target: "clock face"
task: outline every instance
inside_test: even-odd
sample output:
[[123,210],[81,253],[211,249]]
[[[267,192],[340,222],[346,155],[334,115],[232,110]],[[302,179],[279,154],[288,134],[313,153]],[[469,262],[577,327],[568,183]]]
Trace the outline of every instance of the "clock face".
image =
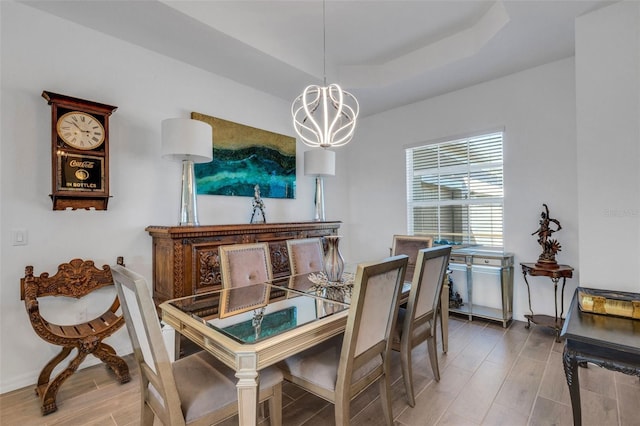
[[60,117],[57,122],[57,132],[60,138],[69,146],[82,150],[91,150],[97,148],[104,142],[105,136],[105,130],[102,124],[92,115],[78,111],[73,111],[65,114]]

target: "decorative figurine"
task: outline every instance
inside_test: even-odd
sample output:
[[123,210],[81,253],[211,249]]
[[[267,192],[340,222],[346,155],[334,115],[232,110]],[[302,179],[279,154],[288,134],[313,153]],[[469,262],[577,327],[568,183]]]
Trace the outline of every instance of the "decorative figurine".
[[[545,211],[541,212],[541,218],[539,222],[539,228],[530,235],[538,234],[538,242],[542,248],[543,251],[538,260],[536,266],[541,268],[554,269],[558,267],[555,257],[556,253],[561,250],[561,246],[557,240],[548,238],[554,233],[562,229],[559,221],[550,217],[548,206],[543,204]],[[551,224],[555,224],[556,229],[552,229]]]
[[[266,208],[260,194],[260,187],[256,184],[254,187],[253,212],[250,221],[251,224],[256,223],[266,223],[265,208]],[[257,211],[258,215],[256,216]]]
[[449,280],[448,281],[449,287],[449,308],[453,308],[457,309],[461,308],[464,304],[461,296],[459,292],[454,291],[453,281],[450,274],[453,271],[447,271],[447,275],[445,279]]

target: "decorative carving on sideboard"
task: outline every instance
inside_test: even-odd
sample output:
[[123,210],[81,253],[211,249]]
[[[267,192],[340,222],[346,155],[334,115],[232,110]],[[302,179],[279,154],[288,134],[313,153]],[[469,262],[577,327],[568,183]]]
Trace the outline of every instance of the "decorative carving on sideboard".
[[260,242],[268,242],[270,247],[273,274],[275,279],[289,274],[289,264],[286,240],[293,239],[337,235],[341,222],[333,222],[302,222],[259,224],[182,226],[150,226],[145,229],[152,238],[153,272],[153,297],[157,306],[166,300],[219,289],[221,284],[218,250],[220,245]]

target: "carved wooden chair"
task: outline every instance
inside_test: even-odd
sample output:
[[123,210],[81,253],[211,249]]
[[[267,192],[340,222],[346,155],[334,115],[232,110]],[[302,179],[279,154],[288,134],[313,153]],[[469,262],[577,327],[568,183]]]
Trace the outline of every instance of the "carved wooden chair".
[[440,247],[418,250],[417,265],[413,278],[406,309],[401,307],[399,311],[396,326],[392,334],[392,349],[400,352],[401,364],[407,397],[410,406],[415,406],[415,400],[413,386],[411,350],[426,340],[432,370],[436,381],[440,380],[437,352],[437,342],[436,323],[441,304],[441,296],[444,278],[447,268],[451,251],[451,246],[442,246]]
[[[24,302],[32,327],[39,336],[49,343],[63,347],[61,352],[48,362],[42,370],[38,378],[36,392],[41,400],[41,410],[44,415],[57,411],[56,398],[57,392],[66,379],[74,373],[87,355],[91,354],[103,361],[113,371],[120,382],[125,383],[130,380],[129,370],[125,361],[117,355],[114,349],[102,341],[124,325],[124,318],[117,313],[120,305],[117,295],[108,310],[96,318],[83,323],[71,325],[60,325],[49,322],[40,314],[39,303],[47,296],[61,296],[81,298],[95,290],[113,284],[111,269],[107,264],[98,270],[91,260],[74,259],[69,262],[59,265],[57,273],[51,277],[46,272],[34,277],[33,266],[26,266],[25,277],[21,279],[21,298]],[[56,366],[66,359],[73,349],[77,349],[77,354],[69,363],[67,367],[61,371],[51,381],[51,376]],[[123,264],[123,257],[118,257],[118,264]]]
[[272,271],[269,247],[268,243],[257,243],[224,245],[219,247],[220,266],[222,286],[224,288],[239,287],[266,282],[272,280]]
[[306,238],[304,239],[297,239],[287,240],[287,247],[289,258],[290,271],[293,276],[293,281],[290,285],[291,287],[301,291],[306,291],[314,284],[305,277],[295,277],[295,275],[304,274],[323,271],[323,260],[324,252],[321,238]]
[[[122,304],[122,308],[135,357],[141,372],[141,425],[152,426],[156,416],[165,426],[196,425],[208,425],[220,422],[236,414],[238,408],[235,372],[208,353],[203,351],[184,357],[172,363],[163,341],[157,314],[145,279],[138,274],[119,265],[112,266],[115,284]],[[258,402],[269,401],[270,425],[280,426],[282,422],[282,374],[276,367],[269,367],[260,371]]]
[[398,301],[402,289],[408,256],[403,255],[385,259],[381,262],[358,265],[349,313],[344,334],[335,337],[298,354],[291,356],[278,365],[284,374],[285,379],[334,404],[336,425],[348,425],[350,420],[350,401],[374,383],[378,382],[386,424],[393,425],[390,382],[390,335],[397,319]]

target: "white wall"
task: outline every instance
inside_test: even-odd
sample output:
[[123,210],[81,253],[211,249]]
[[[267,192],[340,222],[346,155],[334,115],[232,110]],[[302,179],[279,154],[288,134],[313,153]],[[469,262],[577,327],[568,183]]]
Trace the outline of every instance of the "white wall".
[[[578,267],[577,221],[574,59],[566,59],[364,119],[359,127],[356,142],[347,145],[350,167],[349,219],[351,244],[359,247],[359,259],[372,259],[388,253],[393,233],[407,233],[405,166],[404,146],[477,132],[504,128],[505,251],[515,253],[514,318],[522,320],[528,306],[526,291],[519,262],[536,262],[541,251],[536,238],[530,234],[536,230],[543,202],[548,204],[551,216],[560,220],[563,230],[554,234],[563,246],[557,257],[558,262]],[[533,309],[538,313],[554,314],[553,285],[545,278],[531,278]],[[568,302],[577,283],[576,279],[568,281],[565,298]],[[499,288],[497,284],[494,289],[496,299],[495,306],[499,306]]]
[[576,65],[578,154],[579,162],[578,172],[580,259],[582,283],[585,287],[610,288],[625,291],[640,292],[640,269],[638,265],[640,258],[640,1],[624,1],[582,17],[576,21]]
[[[25,6],[1,0],[0,190],[0,393],[33,383],[43,364],[58,351],[38,338],[30,327],[19,293],[19,280],[28,264],[34,265],[36,272],[51,271],[60,263],[75,257],[92,258],[98,264],[113,263],[118,255],[151,281],[151,240],[144,230],[147,225],[173,225],[178,219],[180,165],[160,159],[160,121],[168,117],[187,117],[195,111],[292,136],[288,101],[281,100]],[[578,58],[563,60],[361,120],[354,142],[337,151],[337,176],[325,179],[327,219],[343,220],[343,251],[348,261],[377,259],[388,254],[392,234],[406,232],[404,145],[505,127],[505,250],[516,253],[514,318],[522,319],[527,310],[526,291],[518,263],[536,260],[541,251],[534,236],[543,202],[564,227],[555,235],[563,246],[557,261],[576,267],[576,276],[567,283],[566,302],[584,273],[598,286],[615,289],[618,282],[637,287],[640,232],[638,225],[638,142],[639,63],[637,3],[623,2],[578,20]],[[50,194],[50,108],[40,95],[43,89],[119,106],[111,119],[111,201],[106,212],[52,212]],[[297,200],[265,200],[268,221],[304,220],[313,216],[313,179],[301,175],[302,167],[299,154]],[[247,223],[251,212],[251,198],[207,196],[198,198],[200,223]],[[531,281],[535,312],[553,314],[551,281],[536,277]],[[96,48],[101,54],[90,64],[59,52],[63,42],[81,49]],[[28,246],[11,246],[10,230],[25,227],[29,233]],[[124,329],[109,340],[122,354],[130,350]],[[629,154],[615,158],[601,146],[603,139]],[[632,212],[631,217],[601,217],[605,208]],[[592,169],[612,179],[603,182],[589,178]],[[602,188],[625,195],[612,200],[603,195]],[[627,71],[606,69],[612,63],[622,63]],[[613,46],[617,47],[603,60],[597,58]],[[624,271],[625,281],[609,280]],[[601,121],[590,136],[591,123]],[[611,33],[601,45],[597,38]],[[597,105],[604,105],[612,112],[601,111]],[[621,258],[630,264],[619,269]],[[99,297],[106,304],[111,295]],[[594,85],[610,85],[602,91]],[[579,107],[576,126],[576,95]],[[73,323],[76,313],[67,313]],[[54,307],[69,306],[59,301]]]
[[[147,225],[175,225],[179,218],[180,181],[181,165],[160,159],[160,121],[172,117],[189,117],[190,112],[195,111],[279,133],[294,135],[290,120],[290,103],[207,73],[201,70],[93,31],[21,4],[1,1],[2,100],[0,159],[1,174],[0,295],[0,393],[34,383],[41,368],[59,349],[40,340],[32,330],[19,294],[19,280],[26,265],[33,265],[36,273],[55,272],[57,265],[76,257],[95,260],[97,265],[115,263],[116,256],[123,255],[128,266],[151,279],[151,239],[144,230]],[[52,211],[51,193],[50,127],[51,108],[41,96],[43,89],[118,106],[110,120],[111,198],[108,211]],[[271,222],[310,220],[313,216],[313,179],[302,175],[302,155],[298,155],[297,200],[265,199],[267,220]],[[248,223],[252,209],[251,198],[238,197],[199,196],[199,221],[204,224]],[[99,296],[100,306],[95,308],[96,302],[53,300],[53,310],[63,311],[61,322],[76,323],[76,310],[103,311],[112,299],[112,294]],[[124,328],[108,340],[121,354],[131,352],[126,332]],[[10,231],[19,228],[28,229],[28,246],[11,246]],[[89,60],[73,52],[94,52]],[[338,175],[327,186],[340,188]]]

